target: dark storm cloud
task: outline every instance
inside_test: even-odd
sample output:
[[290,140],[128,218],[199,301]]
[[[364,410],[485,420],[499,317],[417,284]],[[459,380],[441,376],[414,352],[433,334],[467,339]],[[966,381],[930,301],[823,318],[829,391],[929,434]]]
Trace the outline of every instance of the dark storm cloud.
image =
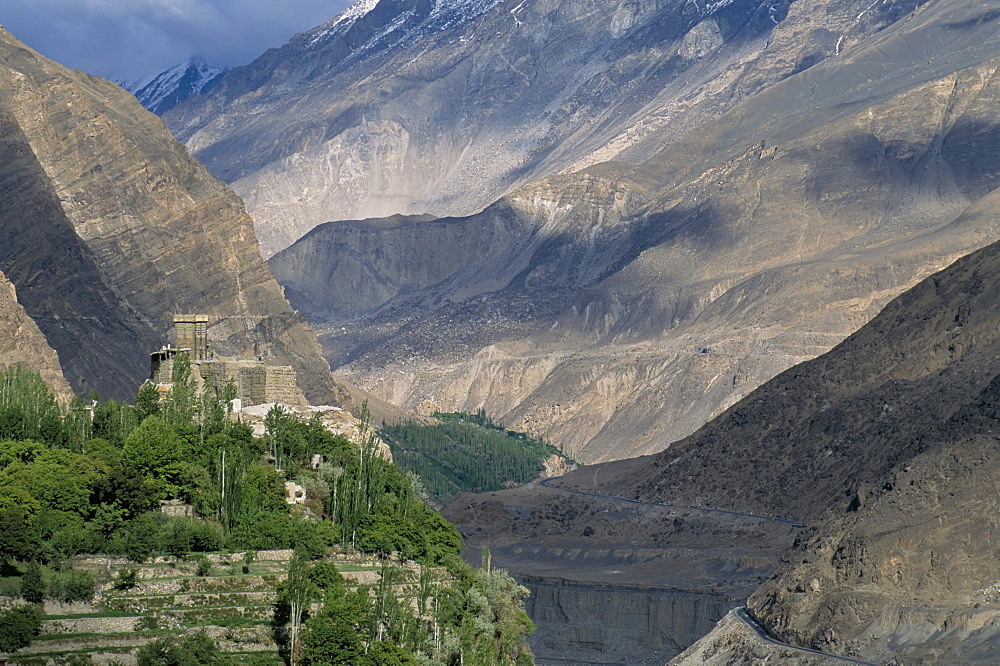
[[46,56],[68,66],[113,79],[133,79],[155,74],[194,55],[200,55],[211,65],[237,65],[249,62],[268,48],[285,43],[292,35],[328,21],[349,6],[354,0],[4,0],[0,6],[0,22],[18,38]]

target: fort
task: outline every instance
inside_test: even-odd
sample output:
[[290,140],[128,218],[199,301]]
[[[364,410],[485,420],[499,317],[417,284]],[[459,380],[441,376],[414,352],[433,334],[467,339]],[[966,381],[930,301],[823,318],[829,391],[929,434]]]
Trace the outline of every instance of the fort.
[[175,361],[179,354],[187,354],[191,362],[192,371],[199,388],[206,386],[217,394],[231,381],[236,389],[236,396],[246,406],[268,403],[279,403],[287,405],[304,405],[309,404],[298,387],[296,372],[292,367],[266,364],[263,358],[242,358],[217,356],[209,349],[208,340],[209,317],[205,314],[176,314],[173,318],[173,345],[167,345],[152,353],[150,359],[150,382],[164,389],[170,385]]

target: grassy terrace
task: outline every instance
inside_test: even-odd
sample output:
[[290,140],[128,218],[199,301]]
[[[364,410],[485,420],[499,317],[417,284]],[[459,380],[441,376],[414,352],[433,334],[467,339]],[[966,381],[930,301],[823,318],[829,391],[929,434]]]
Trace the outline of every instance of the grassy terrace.
[[[74,568],[90,571],[100,580],[98,593],[90,604],[46,604],[42,635],[10,659],[12,664],[76,664],[87,658],[96,663],[135,664],[134,651],[150,640],[167,635],[179,635],[191,630],[205,630],[226,651],[239,655],[244,662],[254,664],[281,664],[271,627],[276,584],[285,578],[292,551],[261,552],[249,565],[249,572],[243,573],[242,553],[220,553],[209,555],[211,569],[208,575],[198,576],[196,563],[165,556],[143,565],[117,559],[80,557],[75,560]],[[345,555],[332,558],[350,586],[375,584],[380,580],[382,565],[374,560]],[[400,597],[414,596],[419,565],[409,563],[402,566],[402,581],[394,585]],[[121,572],[128,569],[136,569],[139,579],[132,589],[116,589],[114,585]]]

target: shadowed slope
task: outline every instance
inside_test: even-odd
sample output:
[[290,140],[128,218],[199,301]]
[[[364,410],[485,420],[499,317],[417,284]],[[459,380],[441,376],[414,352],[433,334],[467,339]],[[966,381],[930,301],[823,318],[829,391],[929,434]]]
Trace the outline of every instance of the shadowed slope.
[[67,70],[25,47],[5,31],[0,31],[0,119],[5,160],[1,169],[0,232],[6,239],[0,267],[17,287],[22,304],[58,352],[66,374],[75,391],[98,389],[107,397],[131,397],[148,372],[148,353],[163,344],[174,312],[207,312],[210,316],[209,337],[216,352],[265,355],[270,362],[295,365],[306,395],[324,403],[334,399],[332,379],[307,322],[291,310],[259,253],[252,225],[238,198],[188,155],[155,117],[115,84]]

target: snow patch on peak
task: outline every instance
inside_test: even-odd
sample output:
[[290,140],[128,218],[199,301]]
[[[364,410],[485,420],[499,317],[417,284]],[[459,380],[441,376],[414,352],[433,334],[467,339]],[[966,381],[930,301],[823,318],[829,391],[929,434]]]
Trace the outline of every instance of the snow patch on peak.
[[694,6],[701,16],[708,16],[732,4],[736,0],[688,0],[688,5]]
[[[433,7],[428,15],[417,18],[417,12],[414,8],[401,13],[393,19],[379,34],[357,49],[356,53],[367,51],[392,32],[403,30],[409,35],[438,32],[456,27],[486,13],[504,0],[434,0]],[[333,20],[309,33],[307,48],[316,46],[332,35],[345,33],[361,19],[370,13],[378,4],[379,0],[359,0]]]
[[378,4],[379,0],[359,0],[334,20],[334,25],[342,23],[346,21],[354,21],[370,12]]
[[341,31],[345,31],[351,27],[357,20],[366,15],[378,4],[379,0],[359,0],[331,21],[318,29],[313,35],[306,47],[311,47],[319,42],[332,33]]
[[131,91],[145,108],[159,114],[165,112],[184,99],[201,93],[224,72],[222,68],[210,67],[198,58],[191,58],[163,72],[138,89]]
[[503,0],[436,0],[432,16],[436,16],[444,14],[457,14],[464,18],[473,18],[487,12]]

